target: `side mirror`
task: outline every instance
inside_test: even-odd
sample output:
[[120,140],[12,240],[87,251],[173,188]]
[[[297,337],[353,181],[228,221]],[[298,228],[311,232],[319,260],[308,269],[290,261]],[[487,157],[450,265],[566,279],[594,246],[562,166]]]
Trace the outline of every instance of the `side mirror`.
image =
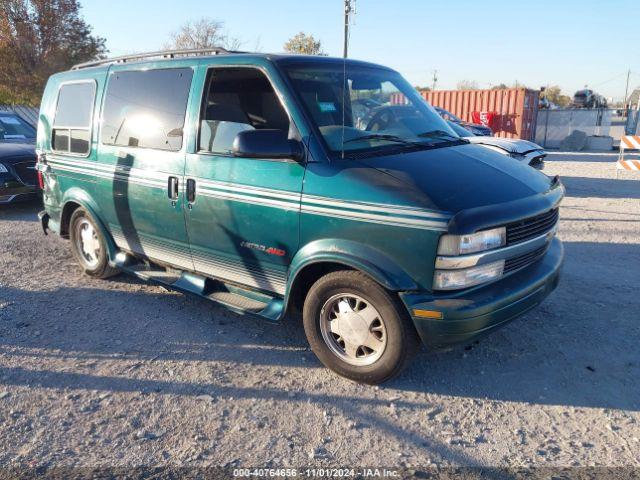
[[296,140],[288,139],[288,132],[283,130],[271,129],[262,129],[260,130],[248,130],[240,132],[236,135],[233,144],[233,155],[237,157],[252,158],[275,159],[292,159],[298,161],[304,159],[304,151],[300,142]]

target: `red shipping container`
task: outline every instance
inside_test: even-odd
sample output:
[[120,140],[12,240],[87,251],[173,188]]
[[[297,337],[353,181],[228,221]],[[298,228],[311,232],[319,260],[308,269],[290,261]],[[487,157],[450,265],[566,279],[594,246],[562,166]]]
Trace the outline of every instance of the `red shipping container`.
[[421,92],[422,96],[431,104],[447,110],[465,121],[473,123],[482,123],[474,120],[473,115],[475,111],[479,121],[482,116],[486,116],[490,127],[496,136],[508,138],[534,139],[537,119],[539,91],[522,88],[515,89],[476,90],[455,90],[429,91]]

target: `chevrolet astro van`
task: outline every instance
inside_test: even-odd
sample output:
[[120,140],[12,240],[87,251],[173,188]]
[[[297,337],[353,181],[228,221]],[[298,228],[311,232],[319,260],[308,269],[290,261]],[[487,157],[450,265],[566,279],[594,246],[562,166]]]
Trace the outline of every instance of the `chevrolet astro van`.
[[46,210],[39,214],[44,228],[69,239],[75,257],[86,275],[103,279],[121,271],[211,300],[237,311],[276,321],[297,311],[312,349],[322,363],[344,377],[371,384],[384,382],[400,372],[424,342],[430,349],[467,341],[497,328],[538,305],[557,285],[564,250],[555,235],[564,189],[559,180],[458,136],[397,71],[371,63],[325,57],[241,53],[214,49],[205,51],[168,51],[102,60],[79,65],[49,78],[42,101],[37,135],[38,167]]

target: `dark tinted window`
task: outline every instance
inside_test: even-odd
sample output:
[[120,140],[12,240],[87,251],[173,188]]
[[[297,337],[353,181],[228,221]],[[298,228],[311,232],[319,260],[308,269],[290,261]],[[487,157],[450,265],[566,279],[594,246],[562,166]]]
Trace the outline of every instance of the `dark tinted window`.
[[95,82],[88,83],[79,83],[63,85],[60,89],[54,122],[54,126],[65,127],[80,127],[89,128],[94,103],[95,87]]
[[101,135],[102,144],[150,148],[176,151],[182,149],[183,129],[187,103],[193,73],[191,69],[172,69],[118,72],[110,75],[104,106]]
[[66,84],[62,86],[59,91],[52,138],[52,147],[56,152],[83,155],[89,154],[91,142],[91,122],[96,88],[95,81],[87,82]]
[[215,68],[209,72],[209,88],[206,94],[200,127],[199,150],[228,155],[232,150],[232,146],[236,135],[242,131],[257,129],[277,129],[289,134],[290,121],[287,114],[281,104],[277,95],[266,76],[255,68]]
[[89,151],[90,139],[90,132],[87,130],[71,130],[71,138],[70,151],[76,153],[85,153]]
[[20,139],[35,138],[36,134],[35,129],[28,124],[18,116],[7,112],[0,112],[0,141],[5,140],[13,140]]
[[52,146],[54,150],[62,152],[69,152],[69,130],[65,129],[54,129],[53,135]]

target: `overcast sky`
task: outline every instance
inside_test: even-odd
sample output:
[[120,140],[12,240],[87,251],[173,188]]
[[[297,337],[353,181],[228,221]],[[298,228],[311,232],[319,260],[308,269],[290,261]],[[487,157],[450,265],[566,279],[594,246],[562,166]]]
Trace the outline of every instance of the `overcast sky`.
[[[476,81],[481,89],[500,83],[511,85],[516,82],[535,88],[545,85],[559,84],[568,95],[587,85],[605,96],[619,100],[624,96],[627,68],[632,70],[630,89],[640,86],[640,0],[544,0],[540,1],[474,0],[443,1],[429,0],[357,0],[357,11],[351,37],[350,56],[387,65],[398,70],[413,84],[431,85],[434,70],[438,71],[437,89],[454,88],[459,80]],[[185,21],[205,16],[224,21],[229,34],[243,40],[242,49],[281,52],[285,41],[300,30],[321,39],[325,53],[336,56],[342,55],[342,22],[343,0],[86,0],[82,1],[84,18],[94,27],[94,32],[106,38],[110,56],[159,49],[168,41],[169,35]]]

